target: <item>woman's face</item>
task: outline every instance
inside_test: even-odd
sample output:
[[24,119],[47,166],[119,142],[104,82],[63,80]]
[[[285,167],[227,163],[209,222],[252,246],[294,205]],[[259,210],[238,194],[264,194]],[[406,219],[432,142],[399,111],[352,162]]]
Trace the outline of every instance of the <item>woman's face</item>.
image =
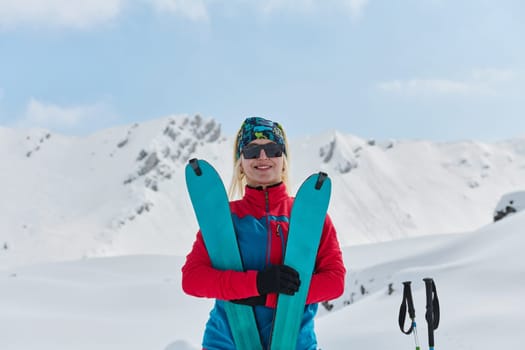
[[[257,158],[251,159],[246,159],[241,151],[241,168],[246,177],[246,181],[249,186],[256,187],[261,186],[266,187],[281,182],[284,164],[283,155],[276,157],[269,157],[266,153],[264,149],[261,149]],[[255,145],[262,145],[271,143],[275,144],[274,142],[266,139],[258,139],[253,141],[248,145],[245,148]]]

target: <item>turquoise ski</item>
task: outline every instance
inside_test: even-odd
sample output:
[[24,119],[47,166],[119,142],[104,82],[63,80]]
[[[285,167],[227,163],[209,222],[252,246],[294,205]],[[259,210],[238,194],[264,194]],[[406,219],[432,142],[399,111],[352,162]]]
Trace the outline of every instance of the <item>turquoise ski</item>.
[[[243,271],[243,266],[234,229],[228,198],[222,180],[216,170],[207,162],[203,160],[191,159],[187,165],[185,171],[187,187],[190,197],[205,244],[213,265],[216,269]],[[240,305],[225,301],[224,305],[236,347],[240,350],[263,350],[252,306]]]
[[292,267],[298,271],[301,281],[300,289],[292,296],[281,293],[278,297],[277,308],[272,332],[270,350],[292,350],[296,349],[298,335],[313,271],[331,194],[331,181],[325,173],[313,174],[306,179],[299,189],[292,207],[289,230],[284,260],[284,264]]

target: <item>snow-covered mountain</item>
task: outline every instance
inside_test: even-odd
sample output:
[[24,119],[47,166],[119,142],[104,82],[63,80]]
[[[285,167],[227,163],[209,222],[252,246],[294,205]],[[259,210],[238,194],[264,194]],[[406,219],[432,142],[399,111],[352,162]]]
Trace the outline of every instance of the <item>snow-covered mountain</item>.
[[[108,256],[126,254],[173,254],[182,256],[189,250],[197,228],[184,184],[184,166],[191,157],[203,158],[215,165],[228,186],[231,174],[233,135],[223,135],[219,123],[213,119],[183,115],[162,118],[138,124],[104,130],[85,137],[69,137],[52,133],[46,130],[15,130],[0,127],[0,245],[0,269],[44,261],[75,259],[86,256]],[[330,210],[343,246],[439,233],[452,233],[470,231],[491,222],[495,205],[504,193],[525,189],[525,138],[488,143],[470,141],[439,143],[420,140],[365,140],[353,135],[333,131],[290,139],[293,192],[305,177],[314,172],[325,171],[333,178],[333,191]]]

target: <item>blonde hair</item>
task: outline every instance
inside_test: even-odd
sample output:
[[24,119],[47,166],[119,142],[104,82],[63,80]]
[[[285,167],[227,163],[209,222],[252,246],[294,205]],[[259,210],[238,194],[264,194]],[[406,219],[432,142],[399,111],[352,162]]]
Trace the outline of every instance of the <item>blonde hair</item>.
[[[245,175],[242,170],[241,165],[241,161],[242,153],[238,159],[237,156],[237,144],[239,140],[234,143],[233,154],[233,168],[232,179],[229,187],[228,194],[230,200],[238,199],[243,197],[245,192],[245,187],[247,183]],[[283,153],[283,168],[281,181],[283,182],[288,190],[290,189],[290,177],[289,162],[290,164],[289,148],[286,136],[283,131],[286,153]]]

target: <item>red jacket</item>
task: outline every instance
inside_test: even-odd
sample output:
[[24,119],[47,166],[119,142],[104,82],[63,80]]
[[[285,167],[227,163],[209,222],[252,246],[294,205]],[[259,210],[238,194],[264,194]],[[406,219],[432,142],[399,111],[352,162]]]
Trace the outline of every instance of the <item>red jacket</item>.
[[[245,195],[241,200],[230,202],[234,225],[237,235],[245,272],[240,272],[229,270],[223,271],[213,268],[200,231],[182,269],[182,287],[186,293],[194,296],[228,300],[241,299],[259,295],[256,284],[257,272],[264,269],[268,264],[283,264],[283,251],[288,233],[289,220],[293,199],[288,195],[284,183],[264,190],[246,187]],[[337,298],[343,293],[345,272],[341,251],[334,227],[328,214],[324,226],[307,300],[307,305]],[[276,304],[276,294],[270,294],[267,298],[266,306],[275,308]]]

